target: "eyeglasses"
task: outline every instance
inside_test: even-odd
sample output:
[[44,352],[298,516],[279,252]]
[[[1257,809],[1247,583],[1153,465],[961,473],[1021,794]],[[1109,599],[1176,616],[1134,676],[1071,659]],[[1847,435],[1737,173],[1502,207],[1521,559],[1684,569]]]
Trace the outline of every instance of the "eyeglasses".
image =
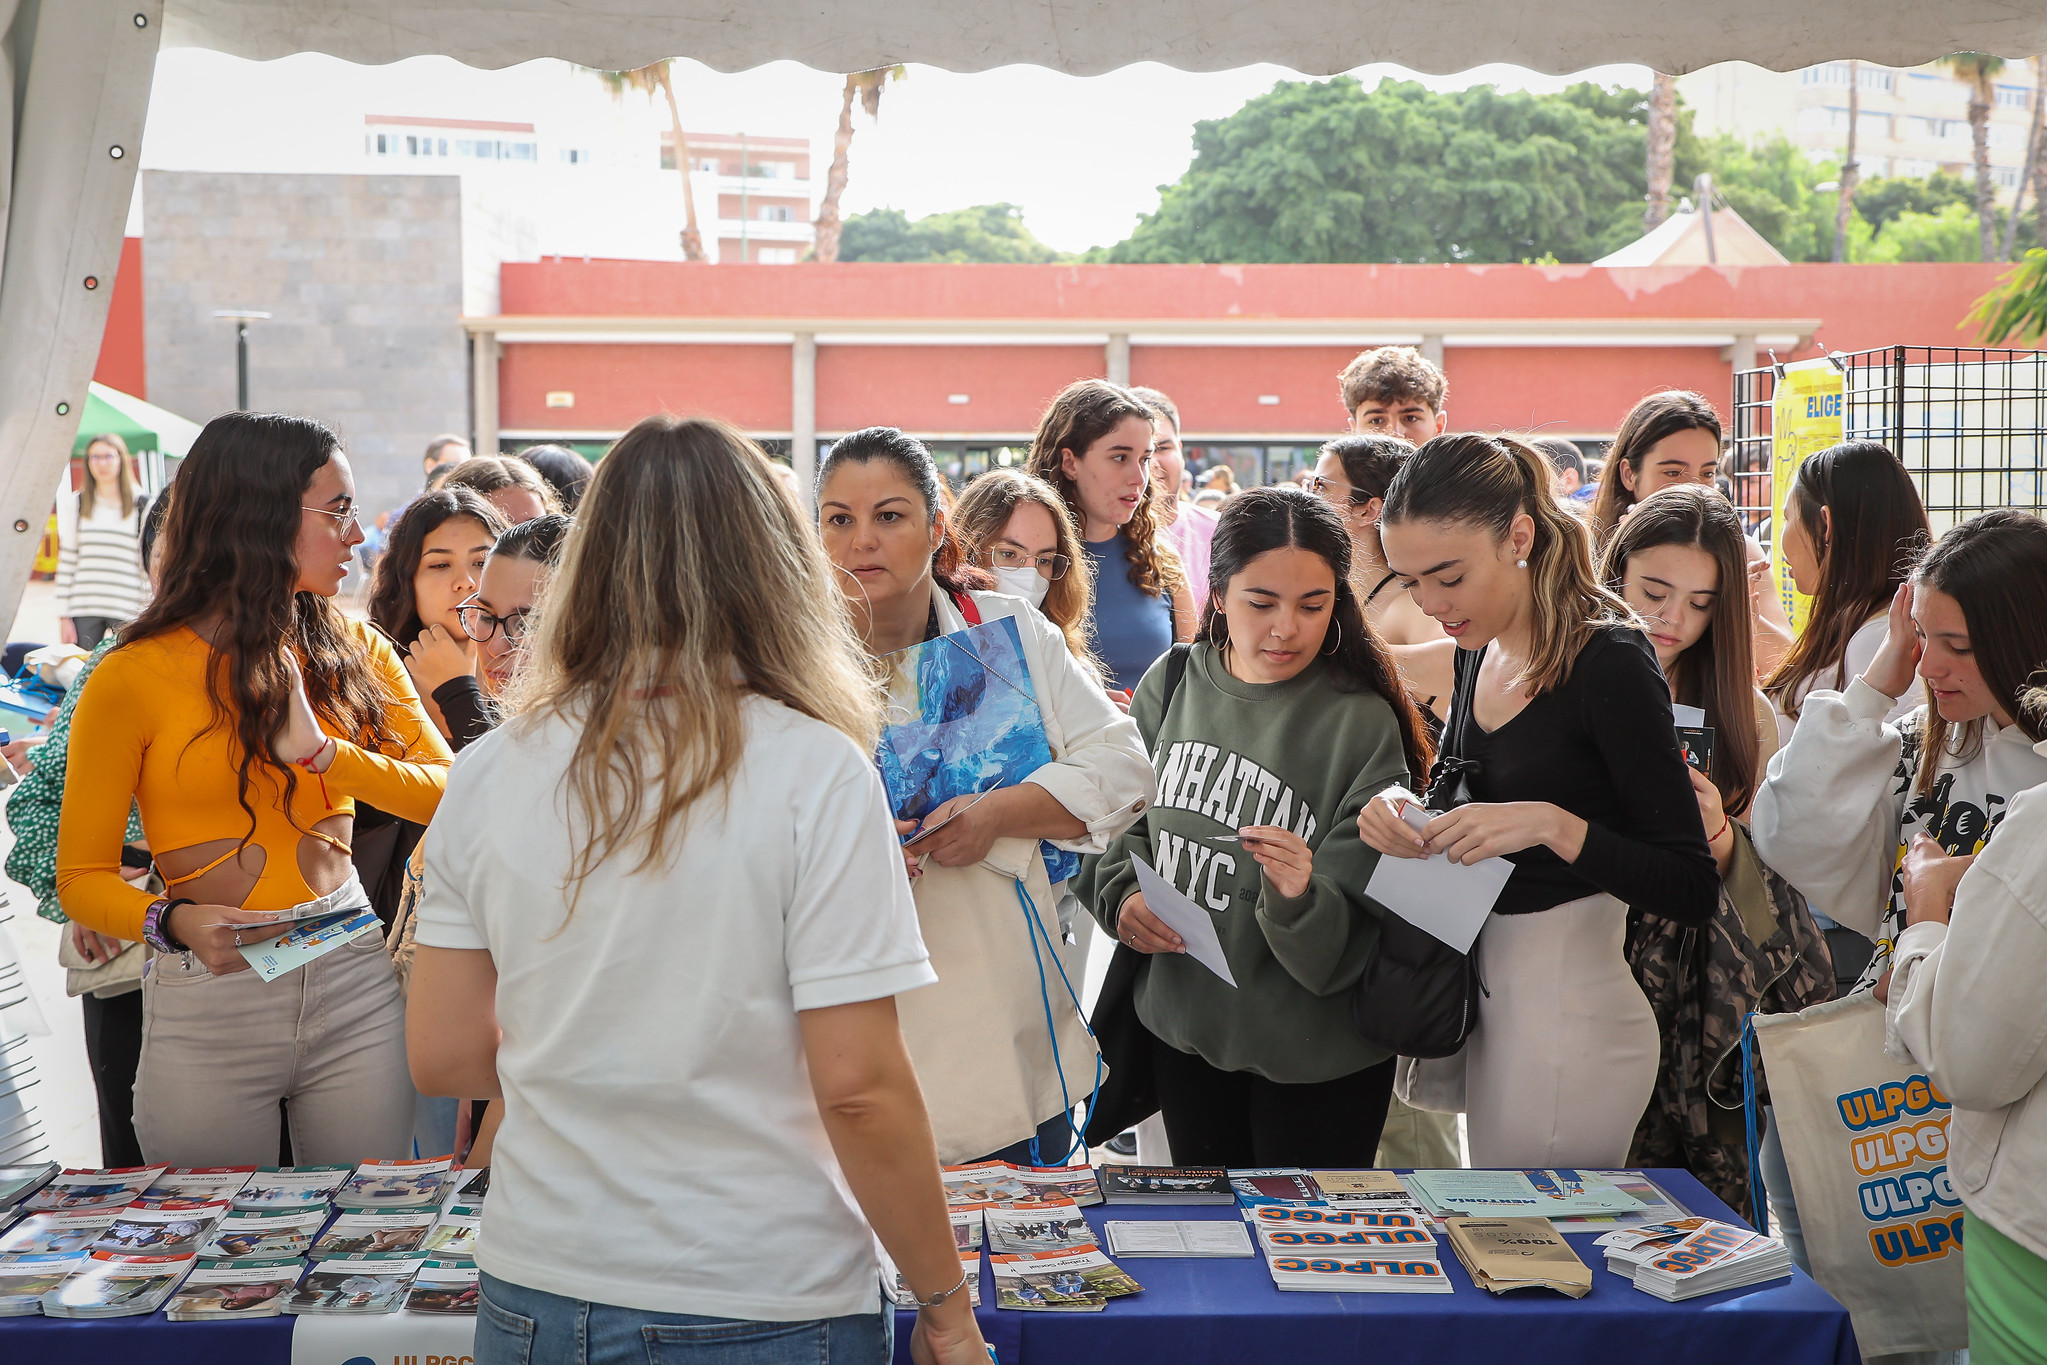
[[1338,482],[1317,474],[1309,474],[1303,482],[1304,489],[1328,502],[1355,504],[1370,500],[1360,497],[1354,485]]
[[1050,580],[1059,580],[1068,572],[1071,562],[1068,556],[1056,553],[1032,556],[1020,550],[999,547],[991,550],[989,557],[992,567],[1002,569],[1033,569]]
[[347,508],[338,512],[322,508],[302,505],[302,511],[314,512],[335,519],[337,523],[337,534],[345,538],[350,532],[360,529],[359,510],[352,504]]
[[507,642],[517,643],[527,633],[531,613],[530,608],[523,608],[503,617],[495,615],[479,604],[464,601],[455,608],[459,623],[465,635],[473,641],[481,643],[489,640],[501,629]]

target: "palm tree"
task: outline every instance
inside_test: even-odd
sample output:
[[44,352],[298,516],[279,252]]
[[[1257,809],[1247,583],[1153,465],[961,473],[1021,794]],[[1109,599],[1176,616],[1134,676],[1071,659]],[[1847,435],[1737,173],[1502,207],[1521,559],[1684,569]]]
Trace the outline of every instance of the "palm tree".
[[1967,115],[1971,130],[1982,260],[1996,260],[1995,211],[1995,193],[1990,171],[1988,149],[1988,124],[1994,100],[1993,79],[2005,64],[2003,59],[1983,53],[1962,52],[1943,59],[1956,78],[1971,87]]
[[1849,64],[1849,97],[1847,143],[1838,181],[1835,242],[1832,257],[1834,263],[1846,261],[1846,240],[1849,221],[1854,209],[1854,195],[1859,179],[1859,164],[1857,160],[1857,142],[1859,119],[1859,61],[1851,60]]
[[877,118],[883,89],[887,81],[903,79],[906,75],[905,67],[898,65],[847,75],[842,93],[842,105],[835,134],[834,155],[829,169],[826,187],[814,225],[815,235],[812,259],[820,263],[833,263],[837,261],[842,225],[838,204],[848,181],[850,145],[854,134],[852,111],[856,97],[870,118]]
[[699,229],[692,182],[693,165],[674,90],[671,72],[672,59],[665,59],[634,70],[614,71],[590,68],[607,87],[615,99],[622,99],[628,91],[641,91],[651,100],[657,91],[664,96],[670,114],[676,166],[682,178],[685,225],[681,234],[681,243],[686,260],[693,262],[709,261]]
[[1674,156],[1676,136],[1676,88],[1674,76],[1655,71],[1648,106],[1646,145],[1646,206],[1643,219],[1645,229],[1653,229],[1667,218],[1670,210],[1669,195],[1674,173]]

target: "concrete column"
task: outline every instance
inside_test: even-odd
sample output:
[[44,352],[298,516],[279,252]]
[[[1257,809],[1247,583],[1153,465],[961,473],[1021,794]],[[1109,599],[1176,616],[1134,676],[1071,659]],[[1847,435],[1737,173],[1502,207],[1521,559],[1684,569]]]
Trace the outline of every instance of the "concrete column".
[[1756,369],[1757,340],[1754,335],[1737,335],[1730,349],[1730,359],[1734,372]]
[[1444,340],[1441,334],[1423,335],[1419,350],[1422,357],[1441,370],[1444,365]]
[[1106,378],[1112,383],[1125,386],[1130,385],[1130,339],[1128,334],[1110,334],[1105,350]]
[[479,332],[473,335],[471,352],[473,369],[472,400],[473,450],[480,455],[496,455],[499,449],[499,373],[500,345],[494,332]]
[[814,334],[800,333],[795,336],[792,347],[792,380],[791,463],[807,506],[813,505],[817,455],[816,410],[816,343]]

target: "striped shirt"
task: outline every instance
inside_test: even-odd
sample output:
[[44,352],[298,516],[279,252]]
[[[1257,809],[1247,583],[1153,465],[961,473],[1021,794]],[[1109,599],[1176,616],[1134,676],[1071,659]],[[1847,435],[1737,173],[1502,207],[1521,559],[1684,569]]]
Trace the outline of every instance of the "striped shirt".
[[80,519],[77,496],[69,497],[69,517],[60,517],[60,548],[57,581],[58,615],[69,617],[104,617],[123,622],[134,619],[148,599],[149,591],[140,556],[140,511],[123,517],[118,498],[98,499],[90,517]]

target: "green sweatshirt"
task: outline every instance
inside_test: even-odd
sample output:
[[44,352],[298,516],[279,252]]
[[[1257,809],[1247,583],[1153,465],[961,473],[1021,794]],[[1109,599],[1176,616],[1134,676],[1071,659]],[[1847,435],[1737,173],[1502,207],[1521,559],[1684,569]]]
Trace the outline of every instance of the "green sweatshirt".
[[[1286,683],[1250,684],[1232,678],[1211,646],[1196,644],[1169,708],[1165,706],[1166,666],[1154,665],[1137,688],[1129,710],[1154,754],[1160,784],[1156,803],[1100,856],[1086,860],[1077,893],[1113,937],[1123,901],[1138,889],[1131,854],[1140,854],[1171,884],[1211,912],[1238,987],[1233,988],[1185,954],[1154,954],[1136,986],[1137,1015],[1158,1038],[1225,1071],[1247,1071],[1281,1083],[1314,1083],[1342,1077],[1386,1059],[1350,1027],[1347,998],[1378,941],[1378,918],[1387,912],[1363,892],[1380,856],[1359,840],[1356,819],[1364,803],[1388,785],[1409,781],[1398,723],[1386,699],[1372,692],[1338,692],[1320,660]],[[1243,845],[1212,840],[1252,823],[1289,827],[1314,849],[1314,874],[1303,897],[1282,898]]]

